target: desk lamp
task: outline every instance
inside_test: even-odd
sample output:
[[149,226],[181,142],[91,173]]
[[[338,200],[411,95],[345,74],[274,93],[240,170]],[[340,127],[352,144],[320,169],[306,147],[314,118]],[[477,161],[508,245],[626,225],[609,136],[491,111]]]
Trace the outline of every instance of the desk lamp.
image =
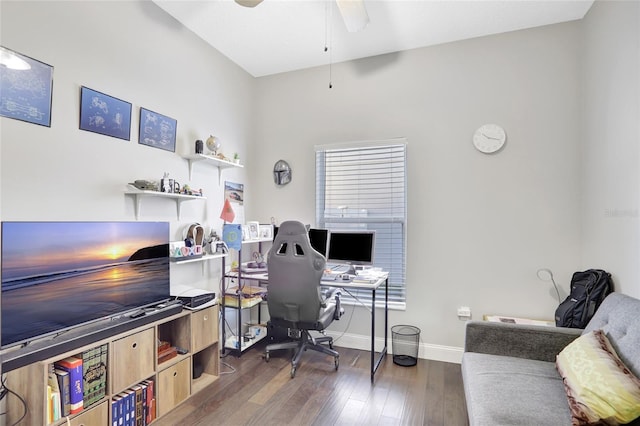
[[558,301],[558,303],[561,303],[561,300],[558,288],[556,283],[555,282],[552,271],[546,268],[542,268],[537,271],[537,277],[542,281],[549,282],[550,280],[553,284],[557,295]]

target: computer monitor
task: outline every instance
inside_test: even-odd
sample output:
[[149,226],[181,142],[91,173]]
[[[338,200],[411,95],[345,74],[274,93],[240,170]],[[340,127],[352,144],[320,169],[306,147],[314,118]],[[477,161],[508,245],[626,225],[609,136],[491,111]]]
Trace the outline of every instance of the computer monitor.
[[326,257],[327,255],[327,250],[329,235],[329,230],[325,229],[310,228],[308,232],[311,246],[319,253]]
[[[311,246],[319,253],[326,257],[327,255],[327,250],[329,234],[329,231],[326,229],[310,228],[307,224],[308,233]],[[274,240],[277,235],[279,227],[274,226]]]
[[373,265],[375,252],[375,230],[330,230],[328,247],[327,262],[335,264],[360,265]]

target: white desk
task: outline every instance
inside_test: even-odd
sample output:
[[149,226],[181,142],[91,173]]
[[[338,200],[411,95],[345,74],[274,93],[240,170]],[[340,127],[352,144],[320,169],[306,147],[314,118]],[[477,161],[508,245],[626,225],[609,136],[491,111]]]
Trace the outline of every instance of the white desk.
[[[374,376],[377,370],[387,353],[388,327],[388,273],[379,276],[375,282],[368,282],[346,281],[338,279],[334,280],[322,280],[320,286],[340,288],[346,291],[357,300],[357,297],[352,294],[349,290],[362,290],[371,291],[372,297],[370,310],[371,318],[371,346],[370,350],[371,368],[370,366],[371,381],[374,382]],[[380,288],[384,283],[384,345],[377,357],[375,350],[375,331],[376,317],[375,312],[376,296]],[[241,279],[263,281],[268,282],[268,273],[243,273]]]
[[[385,273],[372,283],[352,282],[339,280],[321,281],[321,286],[342,288],[346,291],[353,297],[357,299],[349,290],[366,290],[371,291],[372,295],[371,306],[370,310],[371,316],[371,337],[370,360],[370,372],[371,382],[374,382],[374,375],[387,353],[388,327],[388,273]],[[375,329],[376,317],[375,313],[376,293],[384,283],[385,300],[384,307],[384,344],[378,356],[376,358],[375,345]]]

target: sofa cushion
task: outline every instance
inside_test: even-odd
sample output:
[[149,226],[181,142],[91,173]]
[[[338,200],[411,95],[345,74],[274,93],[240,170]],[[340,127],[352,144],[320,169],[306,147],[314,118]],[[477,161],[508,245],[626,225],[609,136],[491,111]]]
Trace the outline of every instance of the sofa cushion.
[[597,329],[601,329],[605,332],[617,354],[627,367],[638,377],[640,377],[640,336],[640,314],[640,300],[623,294],[614,292],[607,296],[585,329],[585,333]]
[[465,385],[465,393],[469,418],[473,420],[473,425],[485,425],[489,426],[504,425],[516,426],[567,425],[571,424],[571,416],[561,378],[555,368],[556,363],[504,356],[465,352],[462,361],[462,372]]
[[559,372],[563,378],[572,415],[575,424],[598,424],[603,420],[608,424],[625,424],[640,416],[640,381],[622,362],[602,330],[595,330],[584,334],[561,351],[557,358],[556,364]]

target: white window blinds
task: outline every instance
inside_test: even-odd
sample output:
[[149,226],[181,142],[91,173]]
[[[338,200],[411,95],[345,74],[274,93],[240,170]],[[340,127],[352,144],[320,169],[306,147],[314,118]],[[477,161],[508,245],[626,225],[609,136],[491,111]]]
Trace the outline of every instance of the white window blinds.
[[385,141],[367,142],[350,145],[329,145],[316,147],[316,219],[318,227],[330,229],[376,230],[375,266],[389,272],[389,304],[404,305],[405,299],[406,204],[406,142],[403,138]]

